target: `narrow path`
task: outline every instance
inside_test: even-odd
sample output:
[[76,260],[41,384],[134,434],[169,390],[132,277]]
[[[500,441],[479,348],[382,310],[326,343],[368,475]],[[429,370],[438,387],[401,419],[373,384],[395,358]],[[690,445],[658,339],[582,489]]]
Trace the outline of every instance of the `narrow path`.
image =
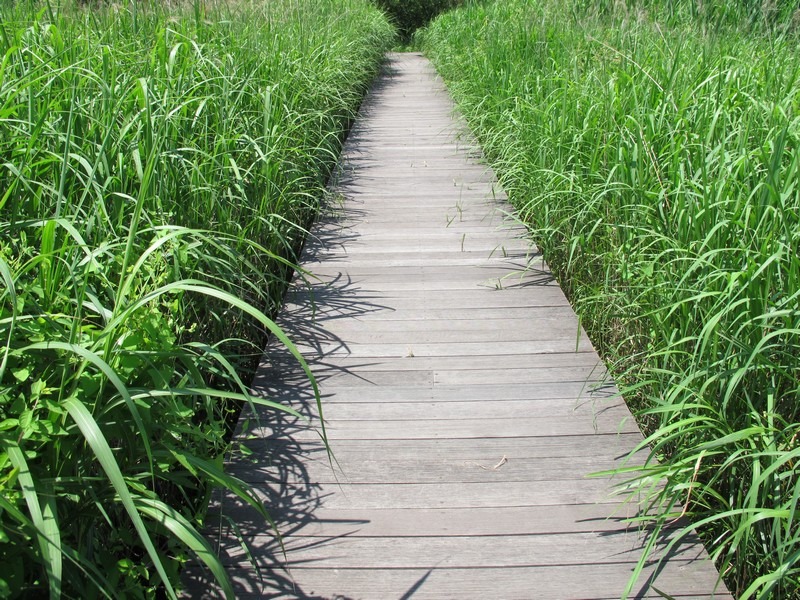
[[[255,384],[256,391],[315,417],[312,425],[266,413],[241,425],[253,438],[245,442],[254,455],[231,466],[237,475],[260,486],[284,537],[286,570],[273,569],[284,558],[274,536],[235,499],[224,497],[223,513],[237,525],[263,570],[260,584],[230,526],[223,525],[221,543],[229,564],[234,565],[239,597],[419,599],[428,598],[619,598],[641,551],[643,538],[621,521],[632,509],[610,494],[612,482],[585,475],[612,467],[642,438],[561,291],[522,228],[509,218],[505,197],[452,113],[453,105],[428,61],[416,54],[391,55],[348,140],[334,197],[305,251],[303,265],[315,278],[294,285],[280,321],[307,357],[319,382],[336,469],[332,469],[315,427],[318,423],[312,394],[297,366],[278,345],[269,347]],[[729,598],[726,592],[713,595],[717,574],[698,544],[683,545],[658,574],[649,569],[636,586],[635,597],[661,597],[647,583],[676,598]]]

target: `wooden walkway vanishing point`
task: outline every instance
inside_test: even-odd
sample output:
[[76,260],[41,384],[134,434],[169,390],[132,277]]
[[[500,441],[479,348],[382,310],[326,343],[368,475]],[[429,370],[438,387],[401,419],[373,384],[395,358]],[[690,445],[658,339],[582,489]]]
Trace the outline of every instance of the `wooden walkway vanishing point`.
[[[234,575],[238,598],[411,599],[519,599],[620,598],[645,539],[622,521],[634,511],[611,493],[614,482],[586,475],[615,466],[642,437],[561,291],[522,228],[511,220],[504,196],[458,120],[446,90],[427,60],[416,54],[392,54],[366,100],[346,144],[331,204],[312,232],[301,262],[313,278],[293,284],[279,322],[304,353],[319,383],[330,442],[336,462],[332,469],[317,430],[319,422],[312,392],[298,365],[278,343],[270,344],[254,384],[255,393],[289,405],[312,417],[311,424],[268,411],[240,426],[252,456],[229,466],[234,474],[258,486],[283,535],[286,556],[269,528],[231,495],[222,498],[222,527],[213,535]],[[634,598],[659,598],[658,589],[675,598],[730,598],[700,544],[685,543],[656,574],[651,566],[634,587]],[[215,597],[196,570],[188,592],[191,597]],[[230,523],[235,523],[262,571],[253,570]]]

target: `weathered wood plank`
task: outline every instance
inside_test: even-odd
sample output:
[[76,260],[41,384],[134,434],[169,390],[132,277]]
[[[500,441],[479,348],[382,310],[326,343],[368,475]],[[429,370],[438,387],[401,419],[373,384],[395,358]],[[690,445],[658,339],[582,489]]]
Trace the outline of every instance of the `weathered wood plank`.
[[[459,386],[471,386],[478,392],[483,391],[482,401],[497,397],[493,385],[574,382],[580,382],[585,385],[602,382],[605,377],[605,372],[592,366],[577,366],[571,367],[529,369],[456,369],[437,371],[410,368],[406,369],[369,371],[365,368],[352,370],[330,370],[316,373],[317,381],[324,385],[327,392],[347,393],[355,388],[360,395],[372,394],[373,389],[384,386],[403,387],[406,395],[405,402],[428,398],[425,391],[418,395],[419,391],[412,388],[432,388],[436,386],[444,386],[451,390]],[[297,391],[297,386],[307,386],[303,376],[295,371],[283,372],[272,370],[273,376],[266,388],[272,393],[281,388]],[[266,373],[258,377],[266,379]]]
[[294,538],[301,537],[399,537],[464,536],[531,535],[553,533],[554,524],[559,523],[559,532],[612,532],[620,530],[620,521],[635,515],[635,509],[630,505],[586,504],[562,506],[467,508],[457,509],[409,509],[405,510],[377,509],[370,513],[369,520],[365,520],[362,511],[345,509],[333,510],[320,509],[314,513],[314,520],[300,524],[298,528],[286,533]]
[[[452,569],[435,566],[428,568],[383,570],[355,569],[317,569],[293,567],[290,572],[281,571],[278,578],[260,583],[249,575],[248,570],[235,570],[233,576],[238,598],[338,600],[352,599],[377,600],[408,598],[416,600],[451,600],[455,598],[501,598],[505,600],[557,599],[562,600],[619,600],[618,582],[631,576],[633,565],[628,562],[612,565],[597,565],[589,581],[576,576],[576,569],[574,565],[508,568],[471,567],[467,569]],[[671,597],[682,600],[702,600],[730,598],[727,593],[697,592],[698,571],[702,571],[702,563],[681,561],[667,580],[663,573],[659,577],[660,589]],[[641,600],[663,600],[664,596],[652,590],[647,584],[656,569],[652,565],[645,569],[631,596]]]
[[[299,284],[289,296],[294,304],[287,307],[291,315],[297,310],[313,311],[315,305],[322,304],[321,299],[330,300],[332,308],[357,317],[359,313],[380,310],[423,309],[444,310],[450,309],[454,312],[462,312],[462,319],[467,318],[461,309],[490,308],[494,309],[518,306],[552,306],[565,302],[563,292],[555,286],[547,284],[537,286],[535,295],[530,294],[530,287],[513,285],[513,280],[507,279],[503,288],[498,290],[489,278],[473,280],[469,285],[464,283],[442,291],[447,293],[436,293],[440,290],[417,289],[413,286],[391,285],[381,284],[380,290],[369,281],[370,275],[345,275],[338,273],[330,276],[330,281],[317,285],[312,284],[310,290]],[[299,309],[296,303],[303,303]]]
[[[401,481],[385,484],[378,483],[348,484],[341,482],[327,487],[318,483],[298,485],[282,484],[278,487],[269,488],[269,482],[263,482],[263,488],[256,494],[271,506],[286,506],[298,513],[312,508],[312,512],[318,508],[364,510],[366,519],[369,512],[376,509],[461,508],[557,505],[578,505],[590,503],[608,504],[614,496],[608,481],[597,478],[577,478],[530,482],[507,481],[500,485],[495,481],[409,483]],[[224,505],[235,508],[231,512],[239,517],[248,508],[238,499],[226,499]],[[262,530],[266,531],[263,521],[259,520]]]
[[[476,270],[474,277],[471,281],[459,279],[438,279],[433,276],[402,278],[391,275],[386,277],[385,281],[373,282],[369,274],[362,275],[358,273],[348,275],[349,279],[342,280],[345,272],[338,267],[326,274],[335,280],[337,285],[349,286],[350,290],[343,290],[346,295],[349,291],[402,297],[411,296],[429,298],[434,305],[447,306],[447,296],[454,295],[457,302],[460,296],[478,295],[472,301],[483,300],[483,306],[491,306],[492,301],[502,306],[503,302],[502,296],[514,296],[516,291],[518,296],[529,295],[530,288],[544,289],[545,294],[550,291],[549,301],[555,298],[563,298],[563,292],[558,289],[549,273],[538,274],[528,273],[528,277],[522,277],[525,266],[508,265],[500,269],[493,269],[489,266]],[[520,299],[508,297],[505,302],[513,302]]]
[[[524,305],[522,299],[533,284],[530,276],[524,278],[522,269],[507,265],[502,268],[486,267],[476,272],[470,280],[455,277],[437,278],[437,272],[423,271],[416,277],[405,277],[383,269],[371,269],[365,272],[347,272],[347,278],[339,268],[328,272],[316,271],[315,276],[321,281],[309,283],[311,289],[298,287],[294,293],[303,295],[290,297],[295,302],[311,303],[334,292],[340,293],[344,299],[374,299],[376,307],[388,309],[402,305],[403,299],[422,310],[427,300],[431,308],[450,307],[455,318],[458,308],[484,307],[493,308],[511,305]],[[556,306],[565,302],[563,294],[548,274],[542,274],[536,288],[541,297],[537,299],[540,306]],[[442,296],[451,298],[449,305]],[[386,300],[382,306],[377,300]]]
[[297,345],[301,352],[313,355],[324,354],[331,356],[346,356],[370,358],[387,357],[407,358],[413,356],[433,357],[448,356],[480,356],[489,353],[498,355],[502,352],[508,355],[544,353],[586,352],[594,350],[587,340],[581,340],[576,349],[575,340],[566,340],[562,338],[531,341],[521,341],[507,342],[500,348],[488,348],[484,342],[478,341],[465,342],[456,340],[439,343],[420,343],[413,340],[399,341],[395,343],[352,343],[342,340],[310,345],[298,341]]
[[[444,439],[398,440],[383,440],[379,443],[369,440],[339,440],[335,441],[334,458],[345,465],[348,458],[359,460],[368,457],[384,455],[385,462],[392,464],[385,457],[405,461],[434,456],[442,460],[458,460],[495,463],[504,455],[527,459],[565,458],[579,463],[579,457],[588,457],[592,460],[600,460],[602,452],[608,455],[602,459],[616,460],[626,456],[641,438],[638,433],[622,433],[617,435],[566,436],[554,437],[483,438],[475,440]],[[264,459],[268,466],[276,465],[277,457],[283,456],[288,447],[302,455],[302,461],[317,460],[329,463],[328,455],[321,440],[293,440],[275,437],[250,439],[245,442],[257,455],[256,460]],[[582,469],[576,469],[569,473],[562,474],[562,478],[584,479],[585,473]],[[232,462],[245,470],[257,463],[245,458]]]
[[[365,392],[363,386],[342,387],[329,391],[323,381],[322,397],[326,405],[341,403],[366,403],[371,404],[405,402],[425,402],[434,401],[441,402],[464,401],[484,402],[493,404],[510,400],[535,398],[544,399],[565,399],[578,406],[588,403],[599,410],[603,407],[603,402],[617,393],[615,388],[594,389],[594,383],[576,379],[570,381],[542,382],[528,384],[479,386],[473,385],[440,385],[428,387],[398,385],[391,387],[374,387]],[[254,395],[266,398],[279,398],[287,400],[291,405],[307,403],[314,398],[310,387],[285,386],[269,381],[254,391]],[[258,382],[265,381],[260,374]]]
[[[286,537],[284,541],[287,552],[289,568],[302,566],[318,568],[356,569],[361,568],[388,570],[389,569],[418,568],[422,565],[435,565],[442,568],[504,567],[509,568],[540,566],[634,563],[638,560],[644,543],[644,536],[634,531],[588,532],[499,536],[405,536],[378,538],[347,536],[335,538]],[[233,543],[223,547],[224,561],[228,564],[244,564],[248,560],[240,544]],[[682,545],[673,555],[673,560],[688,561],[696,559],[703,551],[702,545],[690,542]],[[275,542],[274,533],[254,536],[253,546],[272,546]]]
[[[334,320],[324,324],[325,328],[333,333],[347,335],[347,339],[358,342],[358,335],[381,336],[389,336],[393,334],[416,335],[423,334],[441,342],[444,335],[461,335],[466,332],[479,334],[481,340],[488,344],[503,340],[515,341],[519,339],[536,339],[541,336],[550,337],[554,332],[557,336],[563,332],[568,336],[572,334],[575,338],[582,334],[577,319],[572,315],[563,314],[539,316],[533,315],[516,319],[500,318],[487,321],[472,319],[455,327],[451,319],[411,319],[407,320],[383,319],[366,325],[356,319]],[[545,330],[545,335],[540,330]]]
[[[631,416],[622,421],[606,422],[588,419],[582,416],[572,417],[550,416],[534,418],[520,416],[512,419],[494,419],[400,420],[392,421],[359,419],[351,421],[326,419],[326,431],[331,438],[339,440],[352,439],[450,439],[519,437],[606,434],[612,434],[639,431]],[[303,424],[299,424],[291,433],[295,439],[316,439],[320,432]],[[270,426],[252,428],[251,435],[271,435],[273,430]]]
[[[460,457],[448,457],[432,454],[401,458],[393,456],[391,461],[387,461],[386,447],[380,442],[373,443],[371,452],[346,452],[341,449],[344,441],[337,439],[334,463],[329,462],[325,453],[317,452],[317,459],[307,458],[304,472],[286,471],[281,465],[240,463],[232,466],[231,473],[246,481],[297,485],[308,479],[320,484],[390,484],[413,478],[414,483],[436,483],[447,480],[468,483],[497,482],[543,482],[581,479],[601,471],[614,468],[619,462],[612,456],[589,457],[584,454],[566,457],[520,457],[501,445],[495,455],[481,454],[462,448]],[[643,455],[640,461],[634,460],[631,464],[640,464],[644,459]],[[491,438],[505,441],[510,438]]]
[[418,401],[399,401],[388,404],[367,402],[353,402],[349,403],[341,401],[326,403],[324,413],[326,421],[357,420],[369,421],[378,419],[382,421],[409,420],[452,420],[454,414],[464,420],[511,419],[534,415],[540,419],[552,419],[573,418],[588,422],[587,415],[596,421],[602,419],[617,425],[627,416],[627,407],[622,399],[601,403],[575,402],[571,400],[555,399],[530,400],[497,402],[474,401],[466,402],[455,400],[446,402]]
[[[325,357],[307,357],[307,361],[318,378],[352,370],[381,371],[420,370],[437,370],[441,371],[454,370],[493,369],[501,361],[505,369],[515,369],[536,370],[572,367],[586,368],[599,377],[604,376],[607,372],[605,366],[594,352],[571,352],[542,355],[538,354],[459,356],[431,357],[416,357],[412,360],[399,361],[395,359],[381,358],[366,361],[362,359],[347,357],[332,359]],[[273,347],[265,354],[261,367],[264,382],[291,377],[293,372],[300,371],[297,361],[289,351],[281,347]],[[518,385],[518,381],[506,385]],[[578,379],[585,380],[581,375]]]

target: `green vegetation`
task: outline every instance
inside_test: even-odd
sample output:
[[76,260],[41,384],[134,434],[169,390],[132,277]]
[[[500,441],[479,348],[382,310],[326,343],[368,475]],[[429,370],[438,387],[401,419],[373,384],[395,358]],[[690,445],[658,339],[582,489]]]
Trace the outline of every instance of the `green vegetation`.
[[800,524],[796,518],[800,492],[800,237],[800,66],[792,2],[605,2],[508,0],[485,5],[474,4],[439,17],[417,39],[445,78],[516,205],[577,308],[594,341],[608,359],[629,403],[638,411],[647,434],[651,457],[646,466],[620,470],[642,507],[640,523],[651,525],[651,542],[683,512],[697,524],[730,589],[741,598],[800,598]]
[[384,11],[397,28],[402,40],[408,40],[414,31],[426,24],[437,15],[463,3],[463,0],[372,0],[376,5]]
[[232,421],[242,404],[260,404],[291,413],[289,408],[248,395],[247,382],[268,332],[293,348],[269,317],[282,296],[285,279],[336,158],[344,132],[395,33],[383,15],[365,0],[276,0],[248,3],[155,4],[133,0],[118,5],[5,2],[0,6],[0,339],[0,597],[39,596],[84,598],[173,596],[179,568],[192,554],[205,563],[231,597],[227,575],[198,530],[211,486],[225,486],[268,517],[268,511],[246,485],[220,471]]

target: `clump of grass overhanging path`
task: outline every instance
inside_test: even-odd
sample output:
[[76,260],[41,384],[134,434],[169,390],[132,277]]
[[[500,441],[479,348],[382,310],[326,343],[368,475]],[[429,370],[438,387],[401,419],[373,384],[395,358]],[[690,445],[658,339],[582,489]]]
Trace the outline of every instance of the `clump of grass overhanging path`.
[[649,458],[644,466],[619,469],[642,508],[640,522],[651,527],[651,543],[683,513],[693,518],[731,591],[743,598],[800,598],[800,477],[800,74],[795,3],[658,1],[607,3],[506,1],[472,6],[438,17],[418,39],[449,85],[518,208],[614,372],[645,427]]
[[225,486],[269,519],[268,509],[244,483],[222,472],[231,414],[243,405],[263,405],[291,413],[289,408],[248,394],[247,377],[268,333],[278,337],[303,362],[293,345],[271,321],[308,220],[313,215],[347,127],[394,34],[385,17],[366,0],[271,0],[267,2],[167,4],[133,1],[115,4],[4,3],[0,10],[0,454],[0,597],[171,597],[181,565],[193,554],[210,569],[230,598],[233,590],[221,564],[198,531],[211,487]]

